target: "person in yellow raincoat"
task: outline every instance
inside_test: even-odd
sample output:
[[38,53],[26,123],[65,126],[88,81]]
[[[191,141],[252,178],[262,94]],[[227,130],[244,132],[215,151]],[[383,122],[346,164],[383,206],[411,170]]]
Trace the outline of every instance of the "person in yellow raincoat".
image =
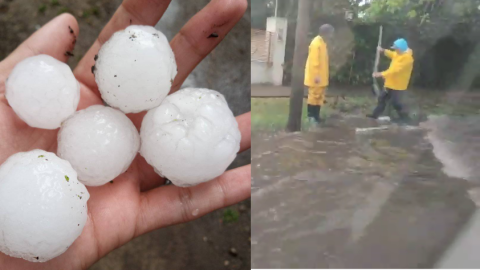
[[375,77],[383,77],[385,80],[385,85],[386,91],[379,96],[377,105],[372,114],[367,115],[367,117],[377,119],[382,114],[385,109],[387,102],[391,100],[393,107],[397,112],[402,122],[409,121],[410,119],[405,107],[402,102],[402,97],[408,87],[413,69],[414,60],[413,55],[413,51],[408,46],[406,39],[397,39],[394,43],[392,50],[386,50],[381,47],[377,48],[380,52],[384,52],[385,56],[392,59],[390,66],[386,71],[372,74]]
[[307,104],[308,108],[307,112],[309,121],[315,123],[320,123],[320,110],[325,101],[325,91],[329,84],[329,61],[327,44],[329,39],[333,38],[334,31],[334,27],[328,24],[324,24],[319,29],[319,34],[312,41],[309,47],[309,51],[305,69],[304,85],[308,87],[308,97]]

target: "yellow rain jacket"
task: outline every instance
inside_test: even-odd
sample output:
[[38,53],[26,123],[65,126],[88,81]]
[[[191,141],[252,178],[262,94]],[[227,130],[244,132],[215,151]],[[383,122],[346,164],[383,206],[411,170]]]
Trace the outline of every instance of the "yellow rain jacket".
[[392,59],[390,66],[387,70],[381,73],[385,80],[385,87],[394,90],[406,90],[409,84],[413,67],[414,59],[412,50],[408,49],[405,53],[399,55],[396,51],[388,50],[384,50],[385,54],[388,58]]
[[[316,36],[312,41],[309,47],[309,51],[305,69],[304,85],[310,87],[324,87],[328,86],[329,82],[329,62],[328,55],[327,46],[321,36]],[[320,77],[320,83],[315,83],[315,78]]]

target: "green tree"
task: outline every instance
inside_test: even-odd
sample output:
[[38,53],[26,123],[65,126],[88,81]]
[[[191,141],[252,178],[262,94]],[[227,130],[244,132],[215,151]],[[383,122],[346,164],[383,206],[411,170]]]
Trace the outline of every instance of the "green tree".
[[454,19],[457,21],[462,21],[473,16],[478,15],[480,2],[479,0],[457,0],[453,1],[439,0],[371,0],[361,8],[362,16],[365,21],[372,22],[411,23],[422,24],[431,22],[436,19]]

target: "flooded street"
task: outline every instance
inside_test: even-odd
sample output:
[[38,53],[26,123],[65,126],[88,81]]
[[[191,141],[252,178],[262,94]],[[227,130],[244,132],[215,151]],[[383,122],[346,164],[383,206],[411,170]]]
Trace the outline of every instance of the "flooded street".
[[480,157],[480,117],[432,117],[418,128],[401,127],[389,125],[387,129],[356,132],[356,128],[374,127],[380,125],[371,120],[352,116],[329,120],[326,126],[318,130],[293,134],[264,132],[253,133],[252,162],[252,268],[414,268],[435,266],[466,225],[480,201],[480,168],[476,165]]

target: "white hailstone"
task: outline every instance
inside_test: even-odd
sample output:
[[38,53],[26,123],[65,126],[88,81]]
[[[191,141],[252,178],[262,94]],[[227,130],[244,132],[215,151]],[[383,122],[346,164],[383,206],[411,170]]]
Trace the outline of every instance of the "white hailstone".
[[58,135],[58,148],[57,152],[60,157],[69,161],[77,172],[79,180],[86,185],[91,186],[97,186],[102,185],[112,180],[127,170],[133,160],[138,152],[140,144],[140,138],[137,129],[126,115],[115,109],[101,105],[95,105],[77,112],[63,123]]
[[158,106],[169,92],[173,81],[177,73],[177,68],[174,54],[165,35],[151,26],[132,25],[123,30],[116,32],[101,48],[96,58],[96,62],[93,70],[98,87],[104,101],[111,106],[119,109],[126,113],[135,113],[147,110]]
[[168,178],[174,184],[178,186],[192,186],[212,179],[222,174],[235,158],[239,148],[241,136],[237,123],[223,95],[214,90],[193,88],[185,88],[167,97],[160,106],[149,111],[143,120],[140,134],[142,142],[140,152],[147,162],[154,167],[157,173]]
[[0,252],[13,257],[21,258],[33,262],[44,262],[54,258],[65,252],[81,233],[87,220],[87,202],[90,196],[85,186],[77,181],[77,174],[68,161],[62,160],[53,153],[40,150],[34,150],[27,152],[20,152],[9,157],[0,167]]
[[62,122],[76,111],[80,97],[80,86],[69,67],[69,66],[48,55],[39,55],[27,58],[16,65],[9,76],[6,82],[6,98],[8,102],[17,115],[31,127],[46,129],[54,129],[59,128]]

